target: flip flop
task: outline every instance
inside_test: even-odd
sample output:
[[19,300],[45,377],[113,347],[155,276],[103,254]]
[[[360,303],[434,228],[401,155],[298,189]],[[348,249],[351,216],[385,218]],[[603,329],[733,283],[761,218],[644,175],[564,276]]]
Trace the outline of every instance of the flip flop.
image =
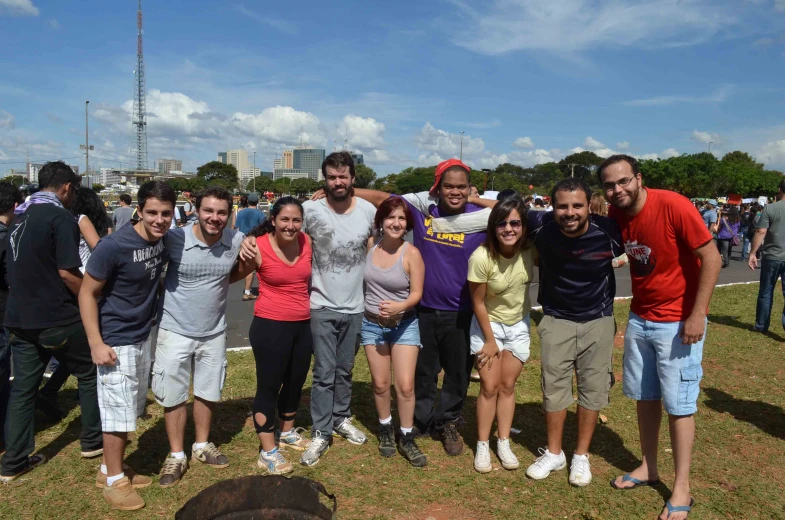
[[612,479],[610,482],[611,487],[615,489],[624,491],[634,489],[638,487],[652,486],[656,486],[660,484],[660,479],[644,481],[631,477],[629,473],[622,476],[622,482],[632,482],[634,485],[627,487],[619,487],[616,483],[616,479]]
[[692,497],[688,506],[673,506],[668,500],[665,504],[665,508],[667,509],[668,513],[666,518],[670,518],[673,513],[680,512],[685,512],[689,513],[694,505],[696,503]]

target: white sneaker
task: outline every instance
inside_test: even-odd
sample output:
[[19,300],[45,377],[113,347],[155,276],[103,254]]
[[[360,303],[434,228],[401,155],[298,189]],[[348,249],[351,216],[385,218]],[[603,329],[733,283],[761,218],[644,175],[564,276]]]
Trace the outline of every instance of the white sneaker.
[[505,439],[499,439],[497,443],[497,455],[504,469],[511,470],[516,470],[519,466],[519,462],[515,455],[510,448],[510,438]]
[[346,418],[341,424],[334,428],[333,434],[343,437],[351,443],[357,445],[362,445],[368,440],[364,433],[357,428],[352,423],[351,418]]
[[475,470],[481,473],[489,473],[492,469],[490,454],[489,441],[478,441],[475,454],[474,465]]
[[322,455],[328,451],[329,447],[329,440],[321,436],[321,431],[317,431],[312,435],[312,439],[307,448],[301,457],[300,463],[307,466],[313,466],[318,463]]
[[589,485],[592,479],[592,474],[590,470],[590,466],[588,454],[584,455],[580,455],[574,454],[571,463],[569,478],[569,483],[574,486],[581,487]]
[[566,466],[566,458],[563,451],[556,455],[552,454],[546,449],[539,448],[540,457],[538,457],[534,463],[527,468],[526,475],[535,480],[541,480],[549,476],[552,471],[556,471],[564,469]]

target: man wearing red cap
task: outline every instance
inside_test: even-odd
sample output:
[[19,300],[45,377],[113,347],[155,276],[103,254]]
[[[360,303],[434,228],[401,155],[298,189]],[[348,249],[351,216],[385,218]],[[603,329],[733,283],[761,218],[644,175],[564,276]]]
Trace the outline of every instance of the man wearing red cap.
[[[489,211],[476,204],[491,205],[496,201],[484,203],[480,198],[470,197],[470,168],[458,159],[450,159],[439,164],[435,171],[435,181],[430,191],[402,196],[415,216],[414,243],[419,249],[426,265],[423,297],[418,308],[420,333],[423,346],[418,358],[415,379],[415,424],[420,433],[437,432],[449,455],[460,455],[464,444],[456,426],[467,391],[471,366],[469,350],[469,332],[472,314],[467,278],[469,256],[484,241]],[[382,191],[355,189],[356,195],[367,200],[377,206],[391,195]],[[444,369],[444,376],[440,399],[434,408],[439,372]],[[435,218],[444,226],[440,229],[434,229]]]

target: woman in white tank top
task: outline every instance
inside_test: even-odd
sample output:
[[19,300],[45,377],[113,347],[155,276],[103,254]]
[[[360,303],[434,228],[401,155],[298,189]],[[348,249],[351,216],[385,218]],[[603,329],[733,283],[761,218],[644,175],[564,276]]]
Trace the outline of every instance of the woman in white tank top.
[[379,418],[379,452],[386,457],[394,456],[396,451],[395,433],[392,421],[390,385],[392,368],[394,367],[396,399],[400,424],[400,434],[397,449],[412,465],[419,467],[426,465],[427,459],[415,443],[413,431],[415,401],[414,396],[414,377],[418,354],[421,347],[418,322],[415,307],[422,297],[425,267],[418,248],[404,241],[404,237],[414,224],[413,216],[403,200],[392,196],[380,205],[374,218],[374,227],[381,233],[381,239],[371,238],[368,243],[369,252],[367,256],[364,274],[365,290],[365,311],[362,325],[361,340],[366,352],[374,389],[374,399]]

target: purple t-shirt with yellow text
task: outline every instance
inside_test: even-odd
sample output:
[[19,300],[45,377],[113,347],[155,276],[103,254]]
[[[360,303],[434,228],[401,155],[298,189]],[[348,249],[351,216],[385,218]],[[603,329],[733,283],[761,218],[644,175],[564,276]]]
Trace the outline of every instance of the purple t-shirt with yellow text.
[[[419,249],[425,263],[425,274],[423,294],[420,306],[449,311],[469,311],[472,309],[467,280],[469,256],[486,240],[486,232],[466,233],[437,233],[432,230],[431,217],[441,217],[437,204],[429,204],[429,215],[423,214],[418,208],[402,197],[406,202],[414,217],[413,237],[415,246]],[[465,211],[468,213],[482,210],[484,208],[468,203]]]

